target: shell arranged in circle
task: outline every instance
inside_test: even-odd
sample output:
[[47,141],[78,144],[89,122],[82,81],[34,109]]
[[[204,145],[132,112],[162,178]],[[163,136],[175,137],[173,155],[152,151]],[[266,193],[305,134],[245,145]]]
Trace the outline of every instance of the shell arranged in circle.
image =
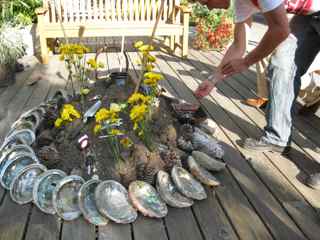
[[62,179],[57,185],[53,193],[53,205],[56,212],[60,217],[67,221],[75,220],[82,214],[79,208],[78,199],[78,194],[81,187],[85,180],[79,176],[75,175],[71,175]]
[[198,200],[202,200],[207,198],[207,195],[201,183],[199,182],[186,170],[184,168],[175,166],[172,170],[171,176],[172,176],[173,181],[177,187],[180,192],[187,197],[190,198]]
[[38,176],[38,177],[35,181],[33,191],[33,200],[37,207],[42,211],[49,214],[55,214],[56,212],[53,206],[53,193],[57,185],[63,178],[67,176],[63,171],[55,169],[51,170],[49,170],[45,172]]
[[175,186],[170,178],[170,176],[167,172],[163,171],[159,171],[157,175],[157,179],[156,186],[158,192],[160,196],[169,206],[174,207],[181,208],[188,207],[192,206],[194,202],[193,200],[186,197],[179,192],[176,186]]
[[33,199],[33,191],[34,183],[37,177],[42,173],[46,171],[46,167],[40,164],[35,163],[37,164],[32,164],[27,166],[23,168],[20,172],[14,179],[12,182],[10,189],[10,195],[12,200],[20,204],[25,204],[31,202]]
[[95,191],[95,199],[98,210],[102,215],[108,218],[117,223],[122,223],[122,224],[134,222],[137,217],[137,213],[129,201],[128,193],[124,186],[117,182],[112,180],[108,180],[100,183],[97,187]]
[[95,200],[95,190],[98,185],[101,181],[96,179],[91,179],[82,185],[79,192],[78,196],[79,206],[82,213],[85,219],[89,221],[90,223],[95,225],[98,226],[103,226],[108,224],[108,219],[101,215],[97,208]]
[[14,157],[8,160],[4,165],[1,170],[0,175],[0,180],[1,184],[5,189],[10,190],[10,187],[13,180],[19,173],[24,167],[34,163],[38,163],[38,159],[37,158],[34,154],[28,153],[19,153]]
[[22,153],[29,153],[34,154],[34,153],[33,149],[29,146],[24,144],[17,144],[19,145],[15,145],[12,147],[3,151],[0,160],[0,172],[6,161],[7,161],[10,159],[14,158],[17,154]]
[[10,131],[8,132],[7,136],[9,136],[15,131],[24,129],[28,129],[34,132],[35,130],[35,124],[31,121],[24,119],[18,119],[11,127]]
[[153,186],[145,182],[141,181],[135,181],[130,183],[129,188],[129,197],[133,204],[136,209],[137,209],[145,216],[157,218],[161,218],[166,216],[168,212],[168,210],[166,204],[160,197],[160,196]]
[[190,171],[194,177],[198,179],[201,182],[206,185],[214,187],[220,185],[220,183],[210,172],[203,168],[196,162],[192,156],[189,156],[188,159],[188,164]]
[[225,169],[226,165],[226,164],[213,158],[202,152],[198,151],[193,151],[192,154],[192,156],[197,163],[204,168],[208,170],[215,171],[221,171]]
[[6,137],[6,141],[11,141],[17,139],[21,140],[24,143],[30,146],[34,143],[36,138],[34,132],[29,129],[22,129],[20,130],[16,130],[11,133],[11,134]]

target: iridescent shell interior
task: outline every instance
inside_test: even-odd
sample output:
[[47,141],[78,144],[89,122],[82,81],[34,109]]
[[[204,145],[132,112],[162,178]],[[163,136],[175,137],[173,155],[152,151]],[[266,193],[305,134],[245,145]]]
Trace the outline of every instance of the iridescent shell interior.
[[53,206],[52,198],[53,196],[53,192],[57,185],[66,175],[65,173],[59,170],[50,170],[45,173],[41,174],[35,184],[35,188],[33,192],[33,198],[36,205],[43,211],[47,213],[54,214],[55,210]]
[[114,221],[118,223],[129,223],[134,221],[137,217],[137,213],[129,202],[127,190],[119,183],[115,181],[109,180],[110,181],[105,181],[99,184],[95,192],[95,197],[97,206],[100,213]]
[[107,219],[100,214],[97,208],[95,200],[95,195],[94,195],[96,187],[97,187],[100,182],[99,180],[92,179],[87,182],[81,187],[79,195],[79,206],[85,218],[91,223],[98,226],[106,225],[108,223],[108,219]]
[[16,177],[12,183],[10,193],[13,200],[21,204],[24,204],[32,201],[33,197],[33,191],[34,183],[37,177],[47,169],[42,165],[38,164],[32,164],[32,165],[25,167]]

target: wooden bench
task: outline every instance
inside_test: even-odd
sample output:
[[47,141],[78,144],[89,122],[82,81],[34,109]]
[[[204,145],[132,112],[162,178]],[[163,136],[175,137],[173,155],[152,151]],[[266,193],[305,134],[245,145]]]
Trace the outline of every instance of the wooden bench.
[[[36,10],[38,17],[38,27],[40,38],[41,56],[43,63],[48,63],[48,51],[47,40],[51,38],[62,38],[66,35],[68,38],[81,37],[105,37],[128,36],[151,36],[161,4],[161,0],[43,0],[43,7]],[[188,38],[190,9],[180,5],[180,0],[164,0],[164,8],[154,36],[161,36],[168,37],[170,50],[174,50],[176,46],[181,47],[183,57],[187,56],[188,50]],[[61,22],[65,31],[65,35],[61,26]]]

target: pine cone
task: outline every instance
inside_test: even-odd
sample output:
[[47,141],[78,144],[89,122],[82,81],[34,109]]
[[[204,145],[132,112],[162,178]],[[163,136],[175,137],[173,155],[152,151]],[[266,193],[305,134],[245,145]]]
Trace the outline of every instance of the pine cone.
[[61,159],[60,155],[58,151],[54,145],[48,145],[50,146],[45,146],[39,149],[38,153],[37,154],[40,160],[41,159],[44,163],[44,165],[45,165],[49,168],[53,167],[57,165]]
[[162,152],[161,156],[162,160],[164,163],[164,168],[167,172],[171,172],[171,170],[175,165],[180,166],[182,166],[181,160],[179,155],[175,150],[171,149],[170,150]]
[[117,165],[116,168],[117,175],[119,176],[120,181],[124,187],[128,188],[129,184],[134,181],[137,180],[137,175],[136,166],[134,162],[135,161],[128,161],[122,162]]

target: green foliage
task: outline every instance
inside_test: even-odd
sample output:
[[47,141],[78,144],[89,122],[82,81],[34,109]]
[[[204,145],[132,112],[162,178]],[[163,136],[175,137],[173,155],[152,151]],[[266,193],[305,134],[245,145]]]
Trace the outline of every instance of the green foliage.
[[198,49],[209,49],[220,50],[224,49],[232,37],[233,33],[233,26],[232,22],[233,16],[233,9],[232,5],[228,10],[221,9],[217,9],[209,10],[206,6],[199,3],[194,3],[192,10],[192,19],[196,24],[196,29],[197,33],[195,38],[193,42],[193,46]]
[[201,3],[197,3],[193,5],[192,12],[192,18],[195,22],[199,22],[200,19],[205,22],[206,27],[207,27],[213,31],[221,22],[222,18],[228,19],[232,19],[233,17],[233,12],[232,8],[228,9],[229,10],[219,9],[214,9],[210,10],[204,5],[199,4]]
[[18,58],[22,57],[25,53],[25,46],[21,32],[18,27],[14,27],[8,24],[3,24],[0,28],[0,64],[7,65],[12,65],[15,63]]
[[0,24],[2,24],[6,22],[10,22],[15,25],[26,25],[31,24],[34,20],[35,22],[36,18],[35,9],[40,6],[41,6],[42,2],[42,0],[0,0]]

